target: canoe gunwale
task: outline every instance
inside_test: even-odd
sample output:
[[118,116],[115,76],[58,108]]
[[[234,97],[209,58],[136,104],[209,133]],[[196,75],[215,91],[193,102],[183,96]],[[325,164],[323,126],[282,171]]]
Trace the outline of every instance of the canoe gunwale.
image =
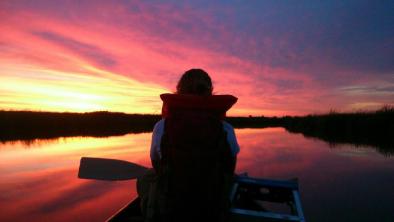
[[[257,218],[264,218],[273,220],[278,221],[292,221],[305,222],[300,196],[298,188],[298,180],[274,180],[257,178],[253,178],[246,176],[236,176],[234,182],[233,188],[231,192],[230,199],[233,204],[237,194],[238,188],[244,185],[249,185],[264,188],[262,187],[284,190],[290,193],[292,197],[294,205],[295,205],[294,214],[277,213],[266,211],[259,211],[247,209],[237,208],[236,206],[232,206],[230,210],[230,214],[241,216]],[[140,197],[135,197],[135,198],[119,210],[105,222],[133,221],[138,222],[143,221],[142,214],[140,210]],[[247,218],[245,221],[249,221]]]
[[[230,209],[231,214],[239,215],[243,215],[248,217],[265,219],[269,219],[277,221],[290,221],[305,222],[300,196],[299,192],[298,179],[288,180],[276,180],[256,178],[252,178],[245,175],[240,176],[236,176],[234,182],[233,189],[232,189],[230,198],[232,205]],[[245,188],[245,186],[248,187],[266,188],[271,191],[271,190],[281,190],[285,195],[285,197],[290,198],[292,203],[294,203],[294,207],[292,207],[292,214],[282,213],[278,213],[266,211],[246,209],[236,205],[236,199],[240,197],[239,189]],[[279,198],[280,199],[273,200],[273,202],[283,202],[283,199]],[[286,201],[290,201],[287,198]]]

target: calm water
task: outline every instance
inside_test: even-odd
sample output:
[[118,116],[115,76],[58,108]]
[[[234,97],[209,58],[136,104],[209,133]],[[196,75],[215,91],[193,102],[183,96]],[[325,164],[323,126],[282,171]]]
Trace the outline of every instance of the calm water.
[[[241,129],[236,131],[241,149],[238,160],[237,172],[247,172],[252,176],[283,179],[299,177],[301,196],[307,221],[394,221],[394,157],[384,156],[371,148],[346,145],[331,147],[322,141],[305,138],[301,135],[287,133],[283,128],[268,128],[264,129]],[[61,138],[57,140],[38,141],[28,144],[20,142],[0,144],[0,221],[103,221],[136,195],[135,181],[112,182],[84,180],[76,178],[81,156],[115,158],[127,160],[150,167],[149,150],[151,133],[104,138]]]

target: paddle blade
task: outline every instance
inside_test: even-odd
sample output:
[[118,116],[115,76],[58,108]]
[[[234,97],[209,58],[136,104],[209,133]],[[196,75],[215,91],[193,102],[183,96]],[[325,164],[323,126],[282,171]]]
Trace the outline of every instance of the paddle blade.
[[144,175],[148,168],[137,164],[121,160],[111,159],[98,158],[86,157],[82,157],[80,161],[80,165],[79,170],[78,177],[84,179],[109,180],[127,180],[134,179],[143,175]]

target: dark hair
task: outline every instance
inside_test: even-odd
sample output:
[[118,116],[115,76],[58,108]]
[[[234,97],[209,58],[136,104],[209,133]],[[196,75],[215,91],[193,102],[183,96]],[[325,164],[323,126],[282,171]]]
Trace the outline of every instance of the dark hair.
[[178,83],[176,89],[177,87],[177,94],[188,94],[199,95],[203,96],[212,95],[213,88],[211,79],[207,72],[201,69],[190,69],[183,74]]

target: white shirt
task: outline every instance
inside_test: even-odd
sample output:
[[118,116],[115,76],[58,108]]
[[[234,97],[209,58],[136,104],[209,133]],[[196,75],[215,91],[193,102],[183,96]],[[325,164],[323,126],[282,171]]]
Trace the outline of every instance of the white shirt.
[[[158,122],[155,125],[153,130],[151,147],[150,152],[150,156],[151,160],[160,160],[161,158],[161,150],[160,146],[161,144],[161,139],[163,135],[164,131],[164,125],[165,119],[163,119]],[[233,156],[235,156],[238,154],[240,149],[238,144],[237,141],[233,127],[228,123],[224,121],[222,121],[224,130],[227,134],[227,140],[229,144]]]

